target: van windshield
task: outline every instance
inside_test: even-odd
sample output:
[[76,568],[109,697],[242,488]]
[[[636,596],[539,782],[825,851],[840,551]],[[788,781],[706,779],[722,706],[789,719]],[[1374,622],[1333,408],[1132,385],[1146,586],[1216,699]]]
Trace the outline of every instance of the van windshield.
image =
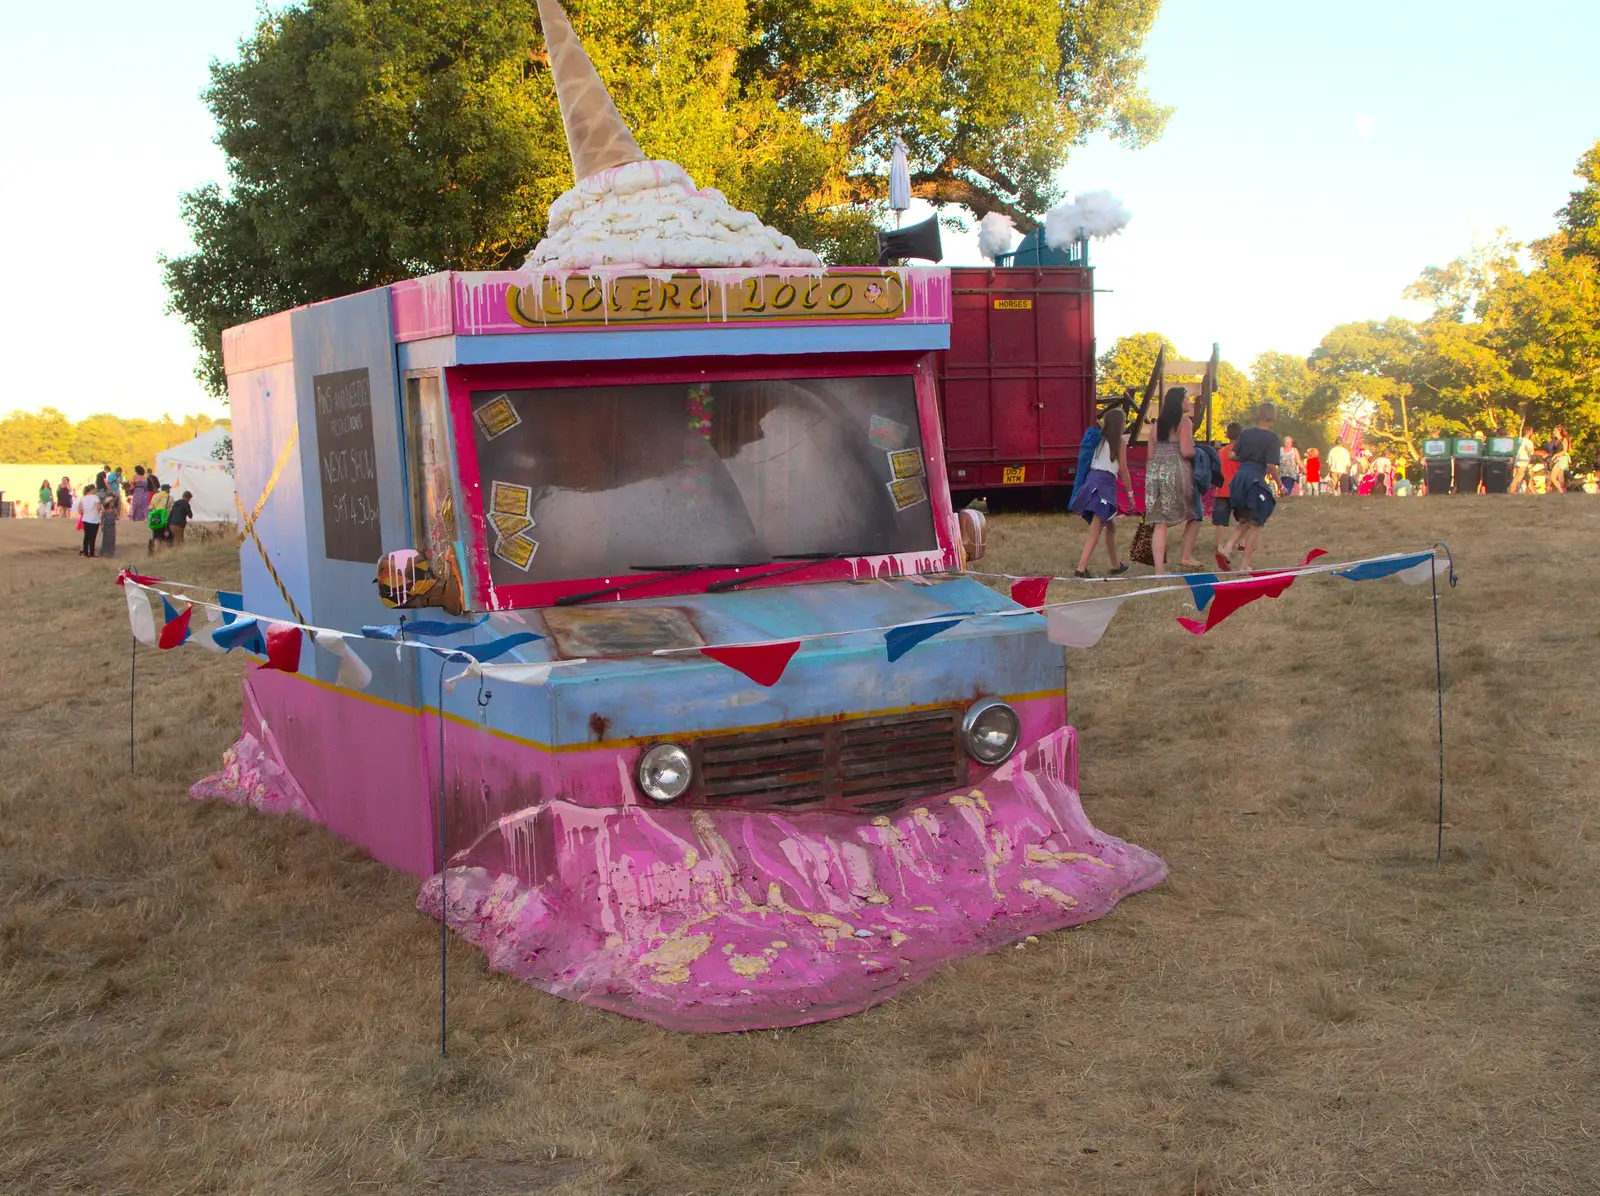
[[622,386],[474,391],[471,398],[493,583],[507,585],[612,577],[638,566],[694,563],[747,564],[803,555],[874,555],[937,550],[912,377],[890,376],[721,381]]

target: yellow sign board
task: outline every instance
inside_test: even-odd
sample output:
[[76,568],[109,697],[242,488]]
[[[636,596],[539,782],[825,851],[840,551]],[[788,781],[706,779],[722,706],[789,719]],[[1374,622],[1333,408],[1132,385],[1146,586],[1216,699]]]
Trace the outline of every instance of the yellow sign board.
[[1024,483],[1026,479],[1026,466],[1005,466],[1003,470],[1002,484],[1017,484]]
[[729,272],[630,274],[609,277],[578,273],[540,278],[529,284],[508,288],[505,305],[512,320],[524,327],[575,327],[672,322],[751,322],[789,320],[892,319],[907,312],[907,289],[900,274],[890,271],[842,274]]
[[997,310],[1031,310],[1033,306],[1033,299],[995,299],[992,306]]

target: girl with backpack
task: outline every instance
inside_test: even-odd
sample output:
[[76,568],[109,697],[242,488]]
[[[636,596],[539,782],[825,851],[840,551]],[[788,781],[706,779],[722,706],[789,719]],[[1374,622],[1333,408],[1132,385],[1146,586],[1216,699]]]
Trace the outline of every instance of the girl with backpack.
[[147,550],[147,554],[153,554],[158,543],[164,544],[171,540],[171,534],[168,528],[168,522],[171,504],[170,487],[161,487],[151,498],[146,522],[150,532],[150,538]]
[[[1098,428],[1091,431],[1085,438],[1098,434],[1099,440],[1087,469],[1081,468],[1067,509],[1082,516],[1090,527],[1074,577],[1089,578],[1088,565],[1095,547],[1103,534],[1111,567],[1108,577],[1128,572],[1128,563],[1118,561],[1114,520],[1118,517],[1118,478],[1132,492],[1124,442],[1125,414],[1121,406],[1109,408],[1103,415]],[[1089,450],[1086,443],[1079,453]]]

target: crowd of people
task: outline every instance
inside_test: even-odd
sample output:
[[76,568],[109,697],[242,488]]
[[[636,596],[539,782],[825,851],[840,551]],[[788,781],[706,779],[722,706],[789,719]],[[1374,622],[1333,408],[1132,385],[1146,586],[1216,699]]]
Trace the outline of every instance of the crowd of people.
[[118,526],[124,519],[148,532],[147,555],[163,548],[182,546],[193,512],[191,491],[185,491],[174,499],[170,484],[162,484],[153,472],[138,464],[130,477],[119,467],[106,466],[99,471],[93,481],[76,488],[66,476],[54,488],[47,477],[40,485],[36,518],[75,519],[82,536],[79,555],[88,558],[117,556]]
[[[1144,523],[1150,534],[1148,562],[1165,573],[1171,537],[1176,528],[1179,536],[1178,572],[1195,573],[1211,568],[1195,557],[1201,525],[1209,519],[1215,530],[1214,560],[1223,571],[1232,571],[1236,554],[1245,570],[1251,570],[1263,531],[1279,499],[1301,486],[1302,462],[1290,436],[1282,439],[1273,431],[1278,412],[1272,402],[1259,403],[1250,429],[1230,423],[1225,445],[1196,441],[1194,401],[1186,387],[1173,387],[1163,397],[1148,448],[1144,482]],[[1090,578],[1089,565],[1098,542],[1105,541],[1112,576],[1128,572],[1128,563],[1119,559],[1115,523],[1121,513],[1118,483],[1132,495],[1133,485],[1127,462],[1127,416],[1123,405],[1112,405],[1086,436],[1079,460],[1083,463],[1068,507],[1090,525],[1074,576]],[[1320,469],[1310,470],[1320,481]]]
[[[1214,560],[1221,570],[1252,569],[1263,530],[1281,498],[1323,496],[1413,496],[1427,493],[1427,467],[1422,459],[1336,442],[1324,456],[1315,446],[1302,453],[1291,436],[1274,432],[1278,412],[1270,401],[1258,404],[1250,427],[1229,423],[1225,442],[1212,444],[1195,439],[1195,399],[1181,385],[1165,392],[1150,436],[1143,480],[1143,524],[1150,530],[1147,556],[1137,536],[1129,554],[1165,573],[1171,537],[1178,536],[1177,571],[1191,574],[1212,569],[1195,556],[1201,526],[1209,519],[1216,533]],[[1136,487],[1127,462],[1129,400],[1110,406],[1085,437],[1069,508],[1089,525],[1074,576],[1087,579],[1095,548],[1104,541],[1112,577],[1126,573],[1130,565],[1118,555],[1117,520],[1125,513],[1122,492],[1131,499]],[[1565,493],[1582,482],[1571,475],[1572,443],[1559,425],[1540,447],[1527,429],[1517,437],[1509,466],[1509,493],[1532,493],[1541,474],[1545,493]]]

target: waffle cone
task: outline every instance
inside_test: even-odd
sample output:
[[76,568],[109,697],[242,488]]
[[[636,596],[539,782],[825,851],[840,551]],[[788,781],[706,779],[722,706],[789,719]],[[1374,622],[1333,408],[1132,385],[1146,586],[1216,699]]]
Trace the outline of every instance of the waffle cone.
[[646,160],[583,47],[558,0],[536,0],[575,176],[579,181],[607,169]]

